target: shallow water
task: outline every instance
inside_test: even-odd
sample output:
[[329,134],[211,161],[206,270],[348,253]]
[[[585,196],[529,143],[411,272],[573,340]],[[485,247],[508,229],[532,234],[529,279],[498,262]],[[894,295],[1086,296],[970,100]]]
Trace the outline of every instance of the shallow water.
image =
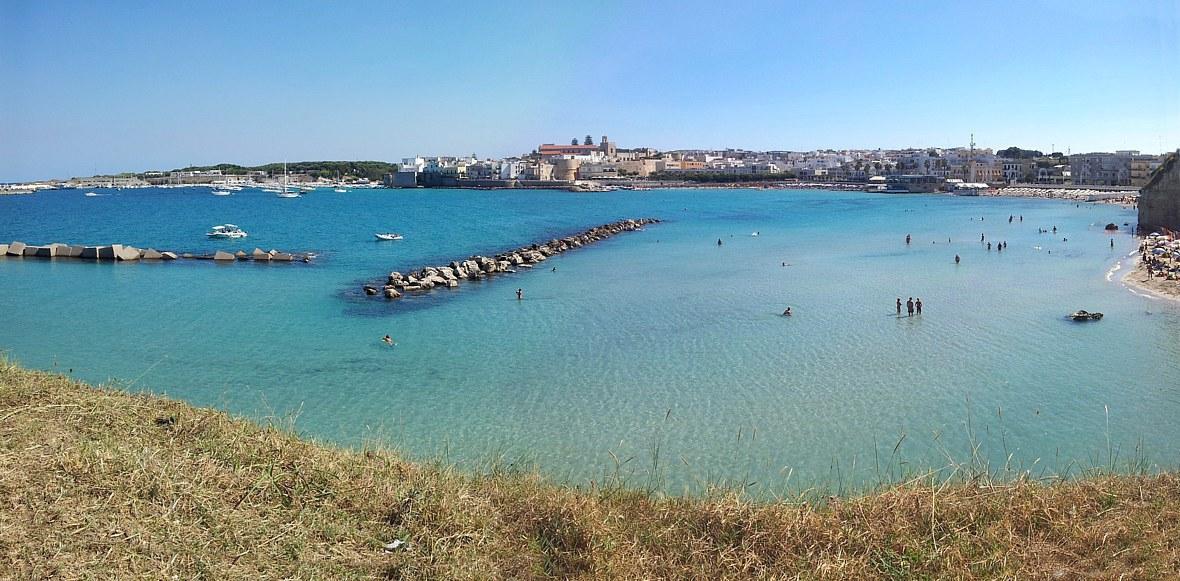
[[[1132,293],[1107,273],[1136,248],[1130,235],[1104,233],[1103,224],[1135,222],[1130,209],[1045,200],[915,196],[809,191],[701,190],[581,194],[547,191],[382,190],[339,193],[323,190],[292,201],[249,190],[224,199],[194,190],[129,190],[87,199],[80,190],[0,197],[0,240],[129,244],[190,251],[260,247],[320,253],[315,264],[99,264],[65,260],[0,258],[0,347],[26,366],[64,371],[90,381],[110,380],[259,418],[297,415],[296,428],[306,435],[351,445],[372,441],[470,466],[494,456],[526,457],[559,479],[582,483],[614,470],[616,456],[635,481],[658,473],[674,491],[720,480],[757,483],[758,488],[874,479],[904,433],[900,454],[911,465],[947,465],[946,453],[968,459],[968,421],[988,459],[1035,469],[1061,470],[1117,447],[1125,459],[1139,443],[1156,465],[1175,466],[1180,435],[1180,306]],[[554,258],[537,269],[392,303],[360,296],[358,284],[387,274],[547,239],[620,218],[647,216],[666,222]],[[211,225],[232,221],[251,233],[245,241],[212,242],[202,235]],[[926,309],[921,317],[895,317],[894,299],[920,296]],[[1076,324],[1062,315],[1080,308],[1106,313],[1099,323]],[[1011,245],[1003,253],[980,246],[980,233]],[[401,242],[375,242],[374,231],[403,232]],[[398,341],[391,349],[378,340],[387,332]],[[1057,236],[1036,232],[1057,225]]]

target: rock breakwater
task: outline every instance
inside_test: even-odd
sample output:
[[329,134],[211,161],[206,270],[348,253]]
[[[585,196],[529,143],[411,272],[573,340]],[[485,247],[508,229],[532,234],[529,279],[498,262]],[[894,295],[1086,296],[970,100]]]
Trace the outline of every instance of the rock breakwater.
[[16,240],[7,244],[0,244],[0,257],[65,258],[104,261],[150,261],[157,260],[168,261],[182,259],[202,259],[223,262],[246,260],[257,262],[310,262],[314,255],[307,253],[291,253],[274,250],[264,251],[257,247],[250,253],[240,250],[234,253],[221,250],[211,253],[201,253],[158,251],[152,248],[142,249],[127,245],[117,244],[91,246],[54,243],[43,245],[30,245]]
[[366,295],[396,299],[409,292],[425,292],[437,288],[451,288],[459,286],[461,281],[474,281],[504,273],[514,273],[520,268],[528,269],[552,256],[600,241],[620,233],[641,230],[647,225],[661,222],[654,218],[622,220],[594,227],[576,234],[526,246],[489,256],[475,255],[443,265],[422,267],[405,274],[395,271],[390,273],[383,283],[364,284],[362,289]]

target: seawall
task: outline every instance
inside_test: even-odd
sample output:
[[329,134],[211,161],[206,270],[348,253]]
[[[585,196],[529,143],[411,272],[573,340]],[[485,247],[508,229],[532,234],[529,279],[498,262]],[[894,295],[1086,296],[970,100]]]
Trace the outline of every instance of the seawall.
[[388,299],[400,298],[405,292],[426,292],[438,287],[455,288],[464,280],[476,280],[502,273],[514,273],[519,268],[528,269],[552,256],[602,240],[623,232],[642,230],[645,225],[659,223],[658,219],[644,218],[623,220],[594,227],[573,235],[530,245],[489,256],[477,255],[453,261],[446,265],[421,267],[406,274],[395,271],[390,273],[383,283],[364,284],[362,290],[369,296],[381,295]]
[[275,250],[266,251],[256,248],[249,253],[242,250],[234,252],[219,250],[212,253],[200,253],[165,251],[159,251],[152,248],[141,249],[133,246],[120,244],[98,245],[73,245],[62,243],[54,243],[43,245],[30,245],[20,241],[14,241],[6,244],[0,244],[0,257],[67,259],[120,262],[143,261],[172,261],[182,259],[213,260],[220,262],[228,262],[249,260],[255,262],[310,262],[314,255],[310,253],[292,253]]

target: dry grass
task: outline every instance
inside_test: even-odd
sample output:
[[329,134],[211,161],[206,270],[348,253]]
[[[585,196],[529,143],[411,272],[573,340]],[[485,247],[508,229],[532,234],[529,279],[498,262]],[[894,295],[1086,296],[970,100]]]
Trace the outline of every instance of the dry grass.
[[[27,371],[0,361],[0,578],[367,578],[446,579],[593,578],[746,578],[863,579],[966,578],[1097,578],[1154,579],[1180,576],[1180,479],[1175,475],[1100,477],[1050,485],[910,482],[859,498],[835,500],[821,507],[801,502],[755,503],[725,494],[702,499],[662,498],[618,488],[588,491],[557,486],[529,474],[464,475],[443,467],[408,463],[385,451],[353,452],[302,441],[284,432],[163,398],[92,388],[64,377]],[[383,546],[396,538],[409,544],[387,552]]]

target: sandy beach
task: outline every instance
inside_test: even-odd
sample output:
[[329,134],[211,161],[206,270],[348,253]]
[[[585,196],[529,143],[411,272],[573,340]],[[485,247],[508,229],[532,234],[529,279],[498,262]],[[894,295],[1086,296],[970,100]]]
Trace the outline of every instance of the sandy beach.
[[1167,299],[1180,301],[1180,280],[1168,280],[1160,276],[1148,277],[1146,268],[1141,258],[1136,258],[1132,267],[1122,279],[1124,283],[1139,289]]

